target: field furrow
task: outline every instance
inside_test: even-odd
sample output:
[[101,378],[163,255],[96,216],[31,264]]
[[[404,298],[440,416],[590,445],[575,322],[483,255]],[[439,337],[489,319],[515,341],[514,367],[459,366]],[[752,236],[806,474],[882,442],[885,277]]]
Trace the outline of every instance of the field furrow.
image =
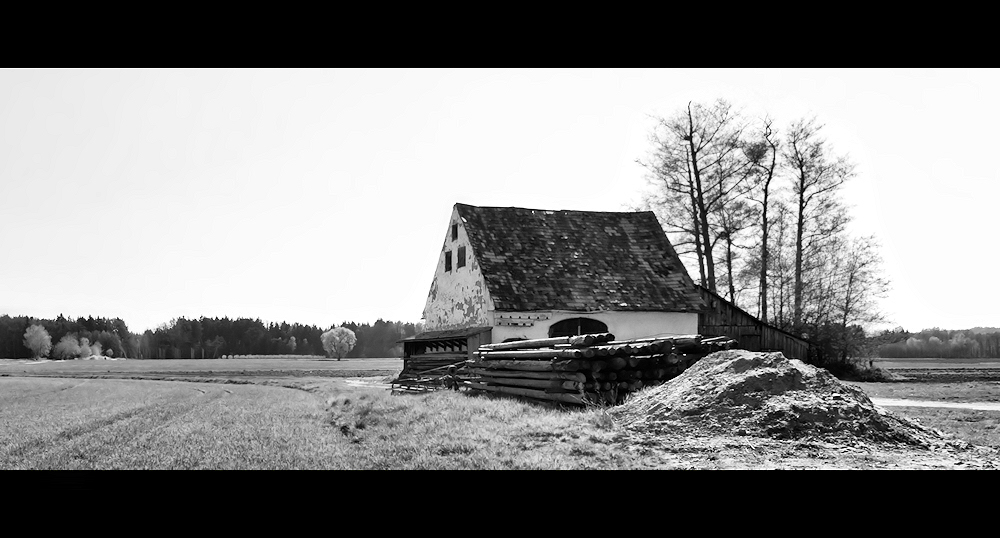
[[[602,409],[559,410],[509,399],[474,396],[450,391],[416,395],[391,395],[388,391],[325,376],[302,375],[315,369],[289,363],[296,375],[269,375],[276,370],[274,362],[227,360],[228,368],[186,361],[137,364],[119,360],[100,369],[88,364],[40,364],[24,372],[0,371],[0,469],[521,469],[754,468],[995,468],[1000,412],[951,409],[896,408],[900,413],[988,448],[936,453],[925,449],[859,445],[843,446],[724,435],[705,436],[679,423],[656,433],[623,429]],[[1000,401],[999,384],[980,381],[935,383],[906,381],[894,383],[853,383],[875,398]],[[339,376],[368,368],[373,379],[385,380],[389,361],[356,362],[324,371]],[[159,380],[103,379],[97,376],[163,377]],[[220,371],[252,371],[253,375],[224,377]]]

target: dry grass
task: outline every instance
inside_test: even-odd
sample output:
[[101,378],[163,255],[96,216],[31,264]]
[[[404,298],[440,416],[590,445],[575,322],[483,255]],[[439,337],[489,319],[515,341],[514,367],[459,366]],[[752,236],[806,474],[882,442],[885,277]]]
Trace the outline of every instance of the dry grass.
[[[95,379],[0,378],[0,385],[0,469],[661,469],[684,468],[951,468],[960,458],[968,468],[972,456],[940,456],[921,451],[895,452],[881,448],[832,448],[758,438],[711,436],[672,426],[664,430],[635,431],[618,426],[602,408],[564,410],[510,399],[451,392],[395,396],[383,390],[350,387],[336,378],[257,378],[254,384],[200,383]],[[895,411],[978,444],[997,447],[999,413],[899,408]]]
[[[891,407],[892,412],[917,420],[924,425],[941,431],[976,445],[1000,448],[1000,411],[991,411],[912,407]],[[983,379],[982,381],[939,382],[850,383],[861,388],[871,397],[954,402],[1000,402],[1000,383]]]
[[1000,411],[989,411],[935,408],[903,407],[895,407],[891,410],[898,414],[918,421],[924,425],[941,431],[957,438],[976,445],[1000,449]]
[[[296,355],[292,354],[276,355],[258,355],[224,355],[219,358],[226,360],[260,359],[269,360],[328,360],[327,357],[320,355]],[[195,359],[199,361],[203,359]]]
[[333,377],[352,377],[372,375],[385,375],[401,370],[402,359],[347,359],[340,361],[325,359],[259,359],[191,359],[169,360],[65,361],[47,361],[43,363],[28,364],[22,361],[0,361],[0,375],[67,376],[81,376],[130,377],[180,375],[238,376],[280,376],[313,375]]
[[368,391],[333,395],[327,399],[331,423],[350,443],[349,456],[360,468],[383,469],[522,469],[633,468],[636,463],[633,458],[613,447],[616,429],[601,409],[561,411],[512,399],[474,396],[452,392],[441,392],[419,395],[391,395],[385,392]]
[[146,381],[25,379],[0,378],[0,431],[0,469],[259,469],[336,468],[340,459],[333,433],[323,425],[323,406],[308,392],[247,385],[221,385]]
[[0,469],[488,469],[629,468],[634,462],[611,447],[614,427],[599,410],[563,412],[510,399],[472,397],[456,393],[394,396],[385,391],[348,387],[338,381],[287,381],[300,390],[271,386],[95,379],[0,378],[0,423],[7,425],[0,433]]
[[398,368],[387,374],[378,378],[377,381],[380,383],[390,383],[394,382],[398,378],[400,373],[402,372],[402,368]]
[[1000,383],[993,381],[966,381],[962,382],[926,382],[912,383],[904,382],[872,383],[850,382],[850,384],[862,388],[870,397],[885,398],[898,398],[924,400],[956,402],[1000,402]]

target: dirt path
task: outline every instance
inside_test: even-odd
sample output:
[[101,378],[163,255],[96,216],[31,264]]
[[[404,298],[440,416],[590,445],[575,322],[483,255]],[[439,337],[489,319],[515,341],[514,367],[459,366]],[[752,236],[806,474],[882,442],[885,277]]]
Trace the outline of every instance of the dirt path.
[[1000,403],[996,402],[952,402],[921,400],[890,398],[870,398],[872,402],[876,405],[884,407],[927,407],[977,410],[992,411],[1000,411]]
[[393,386],[389,383],[378,381],[383,378],[357,377],[359,378],[344,378],[345,385],[346,384],[353,387],[363,387],[390,390]]

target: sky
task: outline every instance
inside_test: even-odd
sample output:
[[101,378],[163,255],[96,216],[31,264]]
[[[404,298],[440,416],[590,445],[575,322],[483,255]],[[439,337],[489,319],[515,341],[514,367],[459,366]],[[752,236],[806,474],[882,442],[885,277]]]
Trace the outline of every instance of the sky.
[[454,204],[604,211],[628,210],[648,187],[645,170],[635,161],[648,155],[655,116],[670,116],[691,101],[706,103],[725,98],[753,119],[769,114],[780,125],[815,115],[831,148],[856,164],[856,175],[842,190],[852,216],[851,233],[877,236],[891,290],[880,306],[889,327],[958,329],[1000,325],[1000,287],[991,280],[998,262],[1000,163],[993,154],[1000,145],[1000,69],[0,69],[0,315],[120,317],[137,333],[180,317],[247,317],[331,327],[344,321],[419,321]]

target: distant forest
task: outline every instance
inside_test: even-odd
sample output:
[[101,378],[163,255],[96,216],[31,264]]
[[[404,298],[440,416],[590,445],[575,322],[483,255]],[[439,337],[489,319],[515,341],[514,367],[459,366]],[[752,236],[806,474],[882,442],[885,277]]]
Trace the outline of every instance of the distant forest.
[[[141,334],[132,333],[123,320],[94,317],[71,319],[60,316],[55,319],[44,319],[21,316],[0,315],[0,358],[31,358],[32,352],[23,343],[26,330],[32,324],[42,324],[54,345],[68,335],[98,345],[107,356],[143,359],[166,359],[217,358],[230,355],[325,355],[319,335],[335,326],[344,326],[354,331],[358,342],[346,358],[367,358],[398,357],[402,356],[402,345],[397,341],[422,331],[421,324],[377,320],[374,324],[349,322],[324,328],[313,325],[289,324],[285,322],[264,324],[260,319],[199,318],[190,320],[178,318]],[[884,358],[1000,358],[1000,328],[977,327],[965,330],[927,329],[914,333],[900,329],[883,331],[865,339],[869,353]]]
[[871,338],[878,356],[884,358],[1000,358],[1000,328],[987,328],[978,327],[968,330],[947,330],[936,328],[923,330],[917,333],[911,333],[901,330],[884,332]]
[[26,329],[33,324],[41,324],[50,336],[53,346],[67,335],[99,344],[107,356],[147,359],[219,358],[226,355],[326,355],[319,336],[334,326],[345,326],[355,333],[358,342],[346,358],[398,357],[402,355],[402,345],[396,342],[402,338],[414,335],[422,329],[419,324],[377,320],[374,324],[349,322],[324,328],[313,325],[289,324],[285,322],[264,324],[260,319],[199,318],[193,319],[178,318],[141,334],[131,333],[123,319],[89,318],[67,319],[61,315],[55,319],[43,319],[21,316],[1,315],[0,320],[0,358],[28,358],[33,355],[23,342]]

